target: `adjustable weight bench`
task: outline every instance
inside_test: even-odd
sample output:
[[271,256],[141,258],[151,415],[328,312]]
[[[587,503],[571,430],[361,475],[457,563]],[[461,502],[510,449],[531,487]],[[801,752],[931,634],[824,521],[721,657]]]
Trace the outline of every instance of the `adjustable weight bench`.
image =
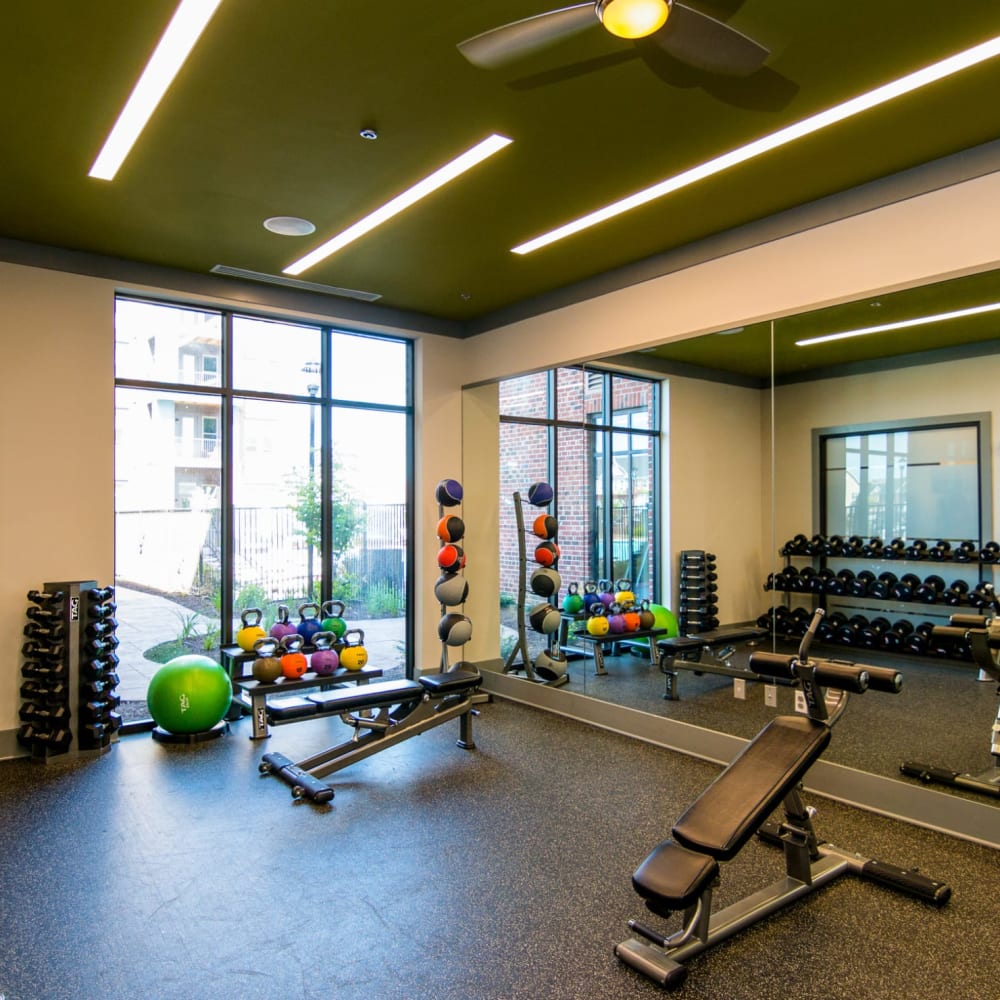
[[320,779],[382,750],[458,717],[460,721],[460,734],[457,744],[464,749],[475,749],[472,728],[473,707],[488,700],[488,696],[477,691],[482,679],[477,669],[454,668],[446,672],[423,675],[417,680],[384,681],[355,688],[319,692],[308,697],[323,714],[339,714],[340,720],[356,730],[350,739],[297,762],[278,752],[266,752],[258,769],[263,775],[273,774],[291,786],[293,799],[307,798],[318,803],[328,803],[334,796],[334,788]]
[[[871,879],[940,906],[950,898],[950,887],[916,872],[842,851],[817,839],[811,820],[812,811],[803,805],[798,785],[829,743],[833,724],[843,712],[849,692],[862,693],[868,688],[896,693],[902,677],[892,669],[860,666],[840,661],[808,660],[807,649],[823,611],[819,609],[797,655],[753,653],[750,664],[755,673],[789,679],[802,688],[809,714],[803,715],[774,717],[686,811],[672,828],[672,837],[660,843],[632,875],[633,886],[651,912],[662,917],[683,912],[683,929],[667,937],[637,920],[628,921],[630,929],[637,935],[614,947],[617,957],[668,990],[681,986],[688,970],[682,963],[848,872]],[[711,913],[712,891],[719,878],[720,862],[732,861],[754,833],[784,848],[786,874],[771,885],[718,912]],[[783,801],[785,819],[780,825],[764,825],[771,813]]]
[[760,679],[753,671],[732,666],[731,659],[737,643],[745,642],[752,643],[766,636],[767,630],[751,626],[727,626],[707,632],[664,639],[657,643],[660,654],[659,665],[665,676],[665,692],[663,696],[665,700],[680,700],[677,690],[678,674],[679,669],[689,670],[698,675],[709,673],[756,681]]

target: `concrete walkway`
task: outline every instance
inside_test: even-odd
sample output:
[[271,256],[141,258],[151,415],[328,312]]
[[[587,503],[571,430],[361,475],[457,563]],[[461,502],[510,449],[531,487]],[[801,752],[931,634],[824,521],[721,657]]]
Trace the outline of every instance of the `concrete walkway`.
[[[117,651],[120,661],[118,671],[120,682],[117,691],[123,701],[144,701],[149,681],[162,664],[145,658],[145,651],[161,643],[176,639],[187,629],[193,634],[203,635],[218,625],[215,620],[192,612],[182,605],[163,597],[119,586],[116,590],[119,647]],[[362,628],[370,664],[387,670],[402,662],[405,639],[405,618],[348,621],[348,628]],[[218,647],[206,653],[218,660]]]

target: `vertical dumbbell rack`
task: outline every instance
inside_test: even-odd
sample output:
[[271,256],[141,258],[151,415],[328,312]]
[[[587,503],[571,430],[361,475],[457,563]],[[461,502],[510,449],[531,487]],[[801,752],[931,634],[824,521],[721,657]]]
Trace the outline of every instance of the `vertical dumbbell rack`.
[[24,634],[20,716],[18,741],[29,750],[33,759],[44,761],[60,755],[79,756],[106,753],[120,728],[117,665],[118,661],[114,593],[113,587],[100,588],[95,581],[47,582],[42,591],[30,591]]
[[716,566],[715,555],[701,550],[683,550],[680,555],[680,567],[678,613],[680,632],[684,635],[706,632],[718,627],[718,598],[716,580]]

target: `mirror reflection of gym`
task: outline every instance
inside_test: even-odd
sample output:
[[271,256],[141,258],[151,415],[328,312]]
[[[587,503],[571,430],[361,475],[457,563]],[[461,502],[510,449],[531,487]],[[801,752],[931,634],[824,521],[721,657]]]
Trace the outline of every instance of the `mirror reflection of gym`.
[[[855,533],[834,519],[822,522],[814,430],[844,431],[854,426],[892,430],[920,423],[959,423],[971,413],[990,416],[997,354],[993,321],[988,314],[800,347],[795,342],[813,335],[895,323],[1000,298],[996,276],[988,273],[776,321],[773,386],[769,322],[672,344],[659,349],[603,359],[608,369],[664,378],[664,519],[667,542],[661,581],[671,580],[671,600],[677,602],[677,554],[689,545],[700,515],[715,518],[718,542],[706,542],[717,554],[721,622],[753,621],[781,601],[777,592],[764,590],[765,580],[789,562],[779,551],[796,535]],[[910,672],[908,696],[854,717],[832,758],[856,768],[897,778],[903,759],[920,751],[961,771],[981,772],[990,748],[990,724],[996,714],[995,693],[968,658],[903,655],[901,668]],[[686,671],[678,678],[679,701],[664,701],[661,688],[635,704],[625,685],[571,667],[571,690],[749,738],[760,725],[763,691],[750,685],[745,702],[735,698],[729,678]],[[974,541],[978,550],[992,540],[994,523],[989,421],[975,432],[985,439],[977,459],[986,489],[970,489],[982,523],[973,528],[953,528],[951,517],[911,519],[907,543],[915,542],[918,527],[931,549],[940,541]],[[928,561],[911,565],[874,563],[879,575],[896,569],[899,578],[912,568],[923,578],[945,574],[947,588],[964,578],[974,590],[982,567]],[[905,601],[896,608],[857,607],[869,620],[914,618],[917,627],[929,617],[948,623],[945,607],[921,608]],[[827,654],[862,660],[870,654],[884,657],[889,651],[831,645]],[[920,498],[920,478],[929,479],[920,454],[913,454],[911,496]],[[774,508],[770,503],[771,412],[774,416]],[[954,469],[969,471],[967,446],[955,462]],[[866,571],[860,560],[842,561],[834,567]],[[746,497],[765,497],[760,509],[746,510]],[[884,527],[886,544],[906,526]],[[633,673],[642,663],[622,660],[622,673]],[[933,707],[946,701],[951,722]],[[963,501],[945,501],[949,515]],[[748,419],[757,441],[748,445]],[[870,734],[883,734],[875,751]]]

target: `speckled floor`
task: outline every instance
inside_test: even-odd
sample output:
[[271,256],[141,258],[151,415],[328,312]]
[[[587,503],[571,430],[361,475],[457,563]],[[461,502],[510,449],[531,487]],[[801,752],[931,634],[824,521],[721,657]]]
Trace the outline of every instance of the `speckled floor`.
[[[716,772],[709,764],[516,704],[499,701],[481,707],[475,752],[456,748],[457,721],[390,749],[333,777],[338,794],[328,808],[293,802],[286,785],[256,770],[264,745],[247,740],[248,719],[235,724],[225,738],[193,747],[160,745],[144,734],[125,738],[106,756],[82,763],[41,765],[22,760],[0,764],[0,991],[10,1000],[94,1000],[135,998],[337,1000],[578,1000],[661,997],[661,990],[616,962],[611,947],[627,936],[626,919],[644,915],[629,882],[631,872]],[[677,997],[728,1000],[888,1000],[993,1000],[1000,995],[1000,964],[995,945],[1000,859],[998,852],[818,800],[817,829],[832,842],[948,879],[955,896],[941,911],[852,877],[842,880],[691,963],[691,975]],[[716,902],[722,906],[778,876],[781,853],[753,841],[724,871]],[[324,719],[277,728],[265,747],[300,757],[340,738],[343,725]]]

